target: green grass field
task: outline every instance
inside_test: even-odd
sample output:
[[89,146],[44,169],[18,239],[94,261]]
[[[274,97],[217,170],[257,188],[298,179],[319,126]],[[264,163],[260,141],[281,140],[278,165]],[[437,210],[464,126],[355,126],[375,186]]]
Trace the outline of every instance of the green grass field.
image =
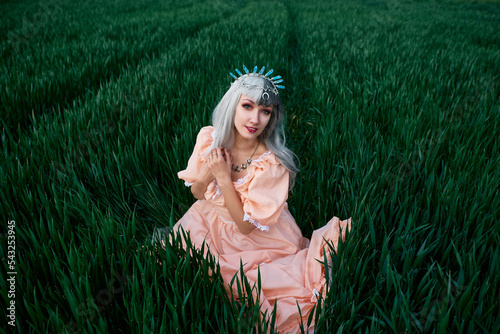
[[271,67],[285,78],[285,91],[281,94],[285,105],[288,146],[297,154],[301,169],[288,205],[306,237],[332,217],[353,218],[353,231],[339,248],[328,274],[333,281],[314,315],[317,333],[500,333],[500,154],[500,3],[480,1],[337,0],[325,1],[166,0],[0,1],[0,117],[1,121],[0,196],[2,279],[2,321],[10,322],[8,306],[15,300],[15,328],[7,324],[0,331],[64,333],[136,332],[141,333],[262,333],[273,329],[272,314],[267,321],[259,316],[258,301],[227,297],[214,260],[191,248],[185,251],[177,238],[164,249],[153,249],[149,241],[154,228],[172,226],[195,200],[176,173],[187,165],[199,128],[210,123],[211,112],[231,82],[230,71],[242,65]]

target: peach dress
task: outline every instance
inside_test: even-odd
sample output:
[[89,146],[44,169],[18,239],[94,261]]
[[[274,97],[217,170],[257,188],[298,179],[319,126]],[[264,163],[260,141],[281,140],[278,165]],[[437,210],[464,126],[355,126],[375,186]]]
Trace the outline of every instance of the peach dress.
[[[318,296],[324,291],[325,280],[324,266],[315,259],[323,260],[323,248],[328,249],[325,239],[332,242],[336,247],[340,235],[350,228],[350,219],[342,221],[335,217],[324,226],[313,233],[311,241],[303,237],[299,228],[287,207],[289,172],[277,159],[273,153],[267,152],[251,162],[244,177],[233,183],[236,191],[240,196],[244,212],[244,219],[257,227],[247,235],[241,233],[226,209],[223,195],[215,180],[210,183],[205,194],[205,200],[197,200],[173,228],[175,233],[181,226],[189,233],[194,246],[200,247],[204,241],[209,247],[210,253],[218,259],[223,280],[229,285],[234,276],[240,270],[240,259],[243,264],[244,272],[250,283],[257,281],[260,266],[261,285],[260,298],[262,311],[270,315],[276,301],[278,302],[276,323],[278,331],[282,333],[299,333],[300,317],[297,302],[301,310],[304,326]],[[214,127],[206,126],[199,132],[194,150],[190,158],[186,169],[178,173],[179,178],[185,181],[186,186],[191,186],[195,181],[206,154],[213,141]],[[308,331],[314,331],[312,326]]]

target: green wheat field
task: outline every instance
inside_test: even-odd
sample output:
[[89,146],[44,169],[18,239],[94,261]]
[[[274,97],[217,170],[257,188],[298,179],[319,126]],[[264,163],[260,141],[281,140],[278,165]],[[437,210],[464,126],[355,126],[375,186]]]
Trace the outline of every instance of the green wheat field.
[[351,232],[340,246],[326,272],[331,284],[309,320],[316,323],[316,333],[499,333],[500,327],[500,5],[499,1],[321,0],[248,1],[244,0],[50,0],[44,1],[0,0],[0,150],[1,286],[2,332],[35,333],[275,333],[273,314],[260,315],[259,301],[246,297],[243,291],[252,288],[242,275],[235,277],[241,287],[239,295],[227,296],[215,260],[190,246],[184,251],[177,235],[163,249],[150,244],[154,228],[171,227],[196,200],[176,174],[186,166],[200,127],[210,124],[211,112],[233,79],[227,73],[244,66],[268,66],[284,77],[286,89],[281,94],[286,110],[287,144],[297,155],[301,170],[289,199],[290,210],[307,238],[333,216],[353,220]]

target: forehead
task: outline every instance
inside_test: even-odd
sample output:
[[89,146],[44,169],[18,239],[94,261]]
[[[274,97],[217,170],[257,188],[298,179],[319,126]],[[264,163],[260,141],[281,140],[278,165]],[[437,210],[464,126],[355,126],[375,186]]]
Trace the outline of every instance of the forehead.
[[239,101],[240,102],[247,101],[251,102],[255,104],[255,101],[250,97],[244,94],[241,94]]

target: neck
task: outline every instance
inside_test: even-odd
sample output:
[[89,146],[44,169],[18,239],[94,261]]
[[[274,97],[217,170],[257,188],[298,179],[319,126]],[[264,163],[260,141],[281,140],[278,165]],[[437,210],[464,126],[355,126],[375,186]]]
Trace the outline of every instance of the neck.
[[254,151],[260,140],[256,139],[252,140],[247,140],[236,134],[235,136],[235,140],[233,145],[233,149],[241,152],[245,152]]

